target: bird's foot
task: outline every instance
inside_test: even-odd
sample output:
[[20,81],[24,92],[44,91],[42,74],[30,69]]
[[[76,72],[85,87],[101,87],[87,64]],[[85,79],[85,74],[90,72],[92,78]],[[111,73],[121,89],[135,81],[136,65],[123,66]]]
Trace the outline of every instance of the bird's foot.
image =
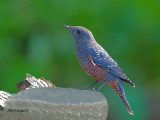
[[94,88],[90,87],[86,87],[86,90],[96,91]]
[[76,89],[83,90],[85,90],[96,91],[95,89],[90,87],[86,87],[85,89],[81,89],[77,86],[76,85]]

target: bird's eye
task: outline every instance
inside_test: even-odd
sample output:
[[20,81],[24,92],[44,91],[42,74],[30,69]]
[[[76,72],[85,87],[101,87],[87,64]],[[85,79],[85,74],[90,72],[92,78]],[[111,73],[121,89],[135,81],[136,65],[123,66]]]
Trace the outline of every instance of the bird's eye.
[[81,34],[81,31],[79,30],[77,30],[77,34]]

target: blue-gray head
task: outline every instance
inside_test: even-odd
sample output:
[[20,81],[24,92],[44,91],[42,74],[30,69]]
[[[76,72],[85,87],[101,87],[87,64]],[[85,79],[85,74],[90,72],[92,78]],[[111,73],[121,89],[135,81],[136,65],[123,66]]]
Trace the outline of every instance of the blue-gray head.
[[72,34],[74,38],[76,43],[81,44],[91,44],[94,40],[95,42],[95,40],[91,32],[89,32],[91,31],[83,27],[79,26],[71,26],[63,25],[63,27],[69,30]]

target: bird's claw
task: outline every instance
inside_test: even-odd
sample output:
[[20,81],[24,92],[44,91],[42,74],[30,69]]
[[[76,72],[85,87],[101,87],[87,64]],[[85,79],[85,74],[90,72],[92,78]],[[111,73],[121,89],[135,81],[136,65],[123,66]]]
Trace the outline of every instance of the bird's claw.
[[96,91],[94,88],[90,87],[86,87],[86,90],[95,91]]
[[90,87],[86,87],[85,89],[81,89],[77,86],[76,85],[76,89],[83,90],[85,90],[96,91],[95,89]]

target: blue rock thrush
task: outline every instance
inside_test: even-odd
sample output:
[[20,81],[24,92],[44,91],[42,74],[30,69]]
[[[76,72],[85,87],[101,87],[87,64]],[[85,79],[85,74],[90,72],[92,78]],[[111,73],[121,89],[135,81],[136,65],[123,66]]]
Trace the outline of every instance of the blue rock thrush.
[[72,27],[65,25],[62,26],[65,27],[67,29],[72,33],[75,40],[75,49],[76,55],[81,66],[87,74],[96,79],[96,81],[88,88],[91,88],[97,83],[100,81],[104,82],[103,83],[97,90],[98,91],[107,83],[115,90],[120,97],[125,106],[129,113],[133,115],[133,112],[129,104],[125,95],[124,89],[122,83],[122,81],[124,81],[135,87],[135,84],[127,77],[123,71],[118,65],[103,48],[97,43],[92,34],[89,30],[83,27],[79,26],[72,26]]

